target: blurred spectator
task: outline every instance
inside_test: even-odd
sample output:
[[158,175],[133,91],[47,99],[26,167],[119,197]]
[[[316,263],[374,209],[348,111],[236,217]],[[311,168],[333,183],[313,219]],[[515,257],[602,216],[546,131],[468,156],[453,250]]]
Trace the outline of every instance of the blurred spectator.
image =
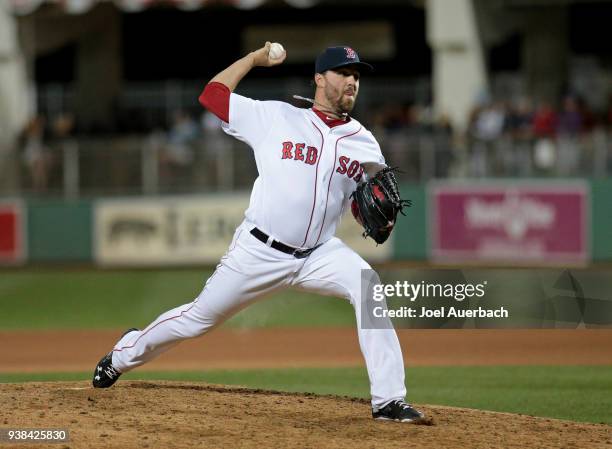
[[557,134],[559,135],[575,137],[581,132],[582,124],[582,119],[576,100],[572,97],[567,96],[564,100],[562,109],[558,116],[557,125]]
[[473,141],[470,157],[470,170],[471,174],[477,177],[482,177],[493,172],[493,168],[497,172],[497,163],[496,144],[502,135],[506,121],[506,111],[502,103],[499,102],[485,105],[476,112],[472,117],[473,121],[470,131]]
[[506,122],[506,133],[510,140],[512,146],[511,153],[504,161],[511,166],[505,168],[506,174],[510,174],[516,176],[529,176],[532,172],[532,166],[533,124],[533,118],[534,114],[531,101],[527,98],[521,98],[514,107],[510,105]]
[[551,173],[556,163],[557,157],[557,149],[553,140],[548,138],[543,138],[536,141],[534,147],[534,164],[539,174],[542,175]]
[[37,116],[32,118],[24,130],[23,141],[23,152],[24,162],[28,168],[33,190],[38,192],[42,192],[46,190],[48,186],[49,171],[52,163],[52,157],[50,148],[45,143],[45,129],[46,119],[42,116]]
[[435,154],[433,173],[436,178],[443,178],[448,177],[456,161],[454,132],[449,115],[443,112],[441,112],[434,123],[433,132],[433,138]]
[[478,114],[475,119],[474,126],[472,131],[474,136],[478,139],[487,142],[494,141],[500,137],[504,128],[506,117],[506,112],[503,104],[499,102],[485,106]]
[[234,181],[236,164],[231,149],[232,142],[222,130],[222,121],[214,114],[209,111],[205,110],[202,114],[200,121],[201,128],[203,133],[203,140],[206,158],[205,165],[199,172],[199,176],[203,176],[214,181],[216,185],[225,190],[230,190],[235,186]]
[[580,148],[577,139],[582,130],[582,118],[576,101],[572,96],[568,96],[563,99],[562,108],[558,114],[557,129],[557,150],[558,154],[556,168],[556,173],[565,176],[569,175],[575,171],[578,165],[580,156]]
[[52,126],[53,130],[54,137],[60,139],[65,139],[70,137],[75,127],[75,119],[73,114],[69,113],[62,113],[54,119]]
[[427,104],[419,105],[414,105],[409,109],[411,120],[410,122],[415,130],[421,133],[435,133],[437,130],[438,122],[431,105]]
[[534,163],[536,170],[539,175],[551,174],[556,164],[557,158],[557,148],[555,140],[558,123],[558,117],[556,112],[548,101],[542,101],[535,112],[533,119],[533,131],[536,139],[534,145]]
[[[225,135],[222,129],[222,121],[216,115],[212,113],[207,110],[205,110],[202,114],[200,122],[201,128],[207,141],[209,137],[217,137]],[[208,150],[215,153],[221,150],[215,145],[211,145],[213,147]],[[213,142],[217,142],[214,139]]]
[[198,127],[196,123],[189,114],[183,111],[176,111],[173,118],[173,123],[168,133],[167,142],[163,151],[160,156],[161,170],[161,176],[171,183],[173,183],[180,177],[184,176],[186,170],[194,159],[194,146],[199,135]]
[[511,107],[508,113],[506,125],[506,129],[514,140],[523,141],[529,141],[533,136],[533,127],[534,115],[531,101],[527,98],[522,98],[517,103],[515,107]]
[[57,156],[62,158],[64,196],[68,197],[77,198],[79,190],[79,154],[77,141],[72,136],[75,126],[75,120],[74,115],[67,113],[63,113],[54,118],[52,125],[52,132],[54,153],[59,155]]
[[544,101],[541,102],[536,111],[533,118],[533,131],[536,137],[541,138],[554,138],[556,133],[557,123],[557,115],[550,103]]
[[175,113],[173,124],[169,132],[167,150],[167,154],[170,161],[178,165],[186,165],[193,161],[194,154],[193,145],[198,136],[198,128],[196,123],[189,114],[183,111],[179,111]]
[[445,135],[449,137],[453,136],[454,132],[451,121],[449,115],[445,113],[441,113],[438,118],[435,125],[435,130],[437,134],[441,135]]

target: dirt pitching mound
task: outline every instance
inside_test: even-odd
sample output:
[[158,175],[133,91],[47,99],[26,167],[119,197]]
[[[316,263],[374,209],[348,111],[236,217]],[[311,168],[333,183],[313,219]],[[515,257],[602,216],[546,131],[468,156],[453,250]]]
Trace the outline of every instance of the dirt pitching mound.
[[87,382],[0,384],[0,428],[66,428],[71,437],[68,443],[18,447],[89,448],[221,448],[376,448],[487,448],[612,448],[612,426],[579,423],[526,416],[438,406],[418,405],[432,420],[429,426],[372,421],[368,400],[258,390],[192,383],[124,381],[107,390],[94,390]]

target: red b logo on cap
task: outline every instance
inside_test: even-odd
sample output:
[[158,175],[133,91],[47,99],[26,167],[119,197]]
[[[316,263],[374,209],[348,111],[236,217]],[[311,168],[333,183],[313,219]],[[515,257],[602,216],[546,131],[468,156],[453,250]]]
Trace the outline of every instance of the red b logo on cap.
[[345,47],[346,54],[347,58],[351,59],[355,59],[356,58],[356,54],[354,50],[353,49],[349,47]]

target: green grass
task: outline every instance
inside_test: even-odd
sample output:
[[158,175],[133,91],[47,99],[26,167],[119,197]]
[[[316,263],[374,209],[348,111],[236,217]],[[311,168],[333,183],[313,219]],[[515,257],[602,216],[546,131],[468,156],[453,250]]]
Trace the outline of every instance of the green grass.
[[[408,400],[421,404],[435,404],[474,408],[590,422],[612,424],[612,367],[578,366],[524,366],[480,367],[423,367],[407,368]],[[342,395],[357,397],[368,397],[369,386],[365,368],[299,369],[186,372],[156,372],[136,371],[126,374],[122,379],[147,379],[195,381],[279,390]],[[90,373],[54,373],[50,374],[0,374],[0,382],[75,380],[90,380]]]
[[[85,329],[123,328],[146,325],[164,311],[193,300],[210,274],[210,270],[134,270],[114,271],[92,270],[76,271],[40,270],[0,270],[0,330]],[[520,366],[514,367],[420,367],[407,369],[409,400],[419,403],[449,405],[545,416],[582,421],[612,423],[612,367],[563,367]],[[137,370],[123,377],[129,379],[160,379],[198,381],[272,389],[367,397],[369,385],[364,368],[331,368],[327,369],[299,369],[189,372],[150,372]],[[353,308],[343,300],[287,291],[247,308],[226,324],[233,327],[323,326],[354,326]],[[90,373],[0,374],[0,382],[11,382],[61,380],[89,380]]]
[[[79,329],[94,329],[121,328],[147,325],[160,314],[172,308],[192,301],[198,295],[211,272],[210,270],[78,271],[45,270],[41,272],[26,270],[22,271],[0,271],[0,330]],[[329,326],[351,326],[355,322],[352,308],[347,301],[285,290],[244,310],[225,324],[232,327],[267,327],[290,326],[322,327]]]

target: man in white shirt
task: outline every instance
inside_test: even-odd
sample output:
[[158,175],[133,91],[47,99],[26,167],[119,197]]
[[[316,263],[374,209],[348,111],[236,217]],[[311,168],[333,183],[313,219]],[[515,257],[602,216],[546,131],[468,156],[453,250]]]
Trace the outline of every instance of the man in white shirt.
[[200,97],[200,103],[222,120],[225,132],[245,142],[252,148],[259,175],[254,184],[244,222],[238,227],[228,250],[199,295],[193,302],[166,312],[143,330],[130,329],[98,364],[94,373],[93,387],[103,388],[111,386],[122,373],[141,365],[183,340],[202,335],[254,301],[272,292],[289,287],[347,299],[355,308],[360,346],[365,359],[371,386],[372,412],[375,419],[408,422],[422,421],[424,415],[405,402],[404,368],[400,345],[392,325],[380,330],[363,324],[362,270],[371,270],[370,265],[334,235],[341,216],[350,203],[350,197],[361,180],[386,166],[377,142],[371,133],[350,115],[358,95],[360,74],[371,69],[351,47],[329,47],[316,59],[314,80],[316,88],[312,109],[301,109],[280,101],[257,101],[233,93],[239,82],[255,66],[271,67],[283,63],[286,52],[276,59],[271,59],[269,41],[265,46],[240,59],[212,79]]

